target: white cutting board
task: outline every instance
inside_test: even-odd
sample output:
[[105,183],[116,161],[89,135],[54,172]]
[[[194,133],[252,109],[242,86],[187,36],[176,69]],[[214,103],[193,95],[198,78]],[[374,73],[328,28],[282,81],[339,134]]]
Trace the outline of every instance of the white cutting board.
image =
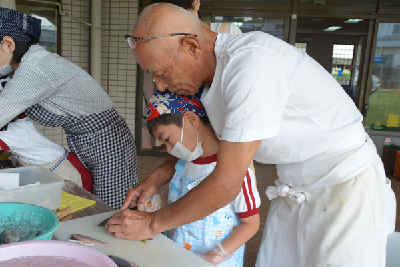
[[54,232],[54,236],[57,240],[64,241],[68,241],[71,234],[80,234],[88,236],[110,244],[111,245],[95,245],[91,247],[107,255],[111,255],[118,256],[133,262],[140,267],[156,267],[160,266],[167,267],[211,267],[212,265],[208,263],[201,258],[192,253],[161,234],[154,236],[152,240],[147,240],[145,244],[141,241],[134,241],[115,238],[113,235],[108,233],[106,228],[98,225],[98,224],[118,211],[113,211],[104,213],[77,219],[59,223],[58,229]]

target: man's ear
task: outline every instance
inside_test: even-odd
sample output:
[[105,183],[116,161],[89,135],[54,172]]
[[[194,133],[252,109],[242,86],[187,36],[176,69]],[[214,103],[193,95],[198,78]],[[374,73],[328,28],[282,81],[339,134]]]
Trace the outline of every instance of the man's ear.
[[198,37],[196,37],[192,35],[188,35],[183,37],[182,40],[182,44],[184,51],[188,51],[186,52],[191,56],[195,57],[195,59],[199,59],[201,55],[201,49],[200,44],[197,38]]
[[13,39],[9,36],[4,36],[3,39],[2,48],[6,50],[9,53],[13,53],[15,49],[15,43]]

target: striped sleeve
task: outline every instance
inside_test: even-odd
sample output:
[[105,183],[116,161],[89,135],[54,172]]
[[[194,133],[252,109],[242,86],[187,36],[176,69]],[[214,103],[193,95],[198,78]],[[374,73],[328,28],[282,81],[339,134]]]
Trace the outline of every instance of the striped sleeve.
[[255,178],[253,171],[249,168],[243,181],[241,191],[240,193],[233,202],[234,208],[240,219],[249,217],[259,213],[259,207],[261,202],[260,197],[258,191],[256,187]]

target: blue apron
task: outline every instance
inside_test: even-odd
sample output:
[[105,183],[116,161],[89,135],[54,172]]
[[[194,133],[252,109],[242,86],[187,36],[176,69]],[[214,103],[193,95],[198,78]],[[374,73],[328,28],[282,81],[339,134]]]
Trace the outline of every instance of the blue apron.
[[[233,209],[233,205],[228,204],[228,205],[216,211],[203,219],[166,231],[166,235],[171,239],[180,245],[196,254],[202,255],[216,246],[218,242],[222,242],[224,240],[240,225],[241,221]],[[192,188],[199,184],[210,173],[201,174],[197,177],[190,177],[184,174],[183,170],[186,164],[185,160],[179,160],[175,167],[176,171],[175,174],[170,183],[169,188],[168,202],[171,203],[177,200],[187,193]],[[245,243],[227,259],[217,266],[223,267],[242,267],[244,261]]]

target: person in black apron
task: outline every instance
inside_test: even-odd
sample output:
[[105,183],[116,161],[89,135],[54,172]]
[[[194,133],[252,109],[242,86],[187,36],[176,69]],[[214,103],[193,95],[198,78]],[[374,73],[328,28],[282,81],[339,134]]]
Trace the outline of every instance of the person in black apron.
[[28,117],[41,124],[48,127],[63,127],[67,135],[67,141],[70,149],[91,172],[93,179],[93,193],[114,208],[118,209],[122,204],[128,189],[138,183],[137,173],[136,148],[133,136],[125,121],[113,106],[111,99],[98,83],[86,72],[76,65],[55,54],[49,52],[37,44],[41,33],[40,20],[14,10],[4,8],[0,8],[0,76],[9,75],[14,71],[13,77],[7,84],[0,94],[0,128],[6,124],[19,114],[24,112]]

